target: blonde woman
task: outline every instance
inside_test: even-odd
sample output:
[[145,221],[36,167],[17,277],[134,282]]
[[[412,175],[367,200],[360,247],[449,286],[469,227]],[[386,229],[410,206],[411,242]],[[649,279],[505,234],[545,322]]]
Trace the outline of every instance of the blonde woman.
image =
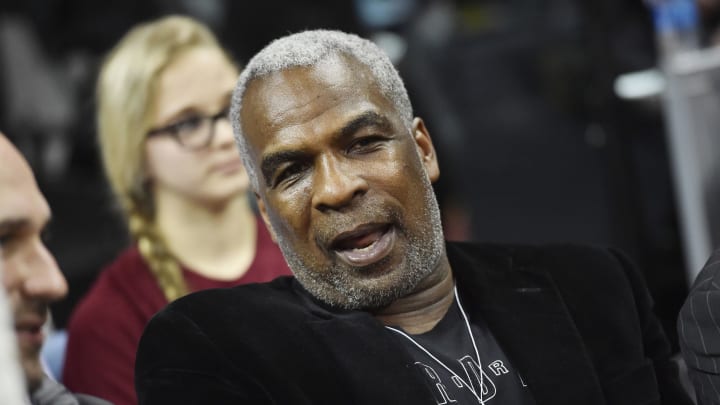
[[100,148],[108,180],[128,221],[129,230],[135,243],[104,270],[93,287],[76,309],[69,324],[69,338],[63,378],[68,387],[79,392],[90,393],[120,405],[136,403],[133,385],[135,351],[143,328],[152,315],[169,302],[189,292],[202,289],[265,281],[290,273],[280,252],[262,223],[256,216],[247,197],[249,181],[234,145],[231,126],[226,117],[238,71],[207,28],[187,17],[171,16],[136,27],[124,37],[104,62],[97,87]]

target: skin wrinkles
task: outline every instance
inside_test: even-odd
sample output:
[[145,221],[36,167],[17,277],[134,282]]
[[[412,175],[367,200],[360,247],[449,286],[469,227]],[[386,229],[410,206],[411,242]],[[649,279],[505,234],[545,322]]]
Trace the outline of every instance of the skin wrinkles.
[[[374,111],[367,111],[354,118],[338,131],[339,133],[337,142],[343,142],[350,143],[354,134],[366,128],[370,129],[375,128],[386,134],[392,132],[392,125],[386,118]],[[300,151],[278,151],[266,155],[262,158],[261,171],[265,178],[267,187],[272,187],[274,174],[280,166],[286,163],[303,160],[306,154]]]
[[[439,175],[433,147],[422,120],[416,119],[411,128],[404,126],[398,112],[365,75],[357,75],[364,68],[348,58],[334,57],[332,63],[321,63],[315,68],[294,68],[254,80],[249,85],[241,113],[253,163],[257,165],[276,154],[301,154],[307,165],[288,187],[266,187],[267,178],[259,183],[259,206],[298,281],[316,297],[334,306],[355,309],[381,308],[414,291],[427,276],[439,269],[441,276],[449,272],[438,208],[431,184]],[[336,236],[360,227],[369,227],[373,234],[394,234],[394,242],[388,254],[366,266],[354,266],[340,259],[331,246]],[[355,141],[362,143],[357,152],[346,148]],[[262,176],[269,174],[264,166]]]

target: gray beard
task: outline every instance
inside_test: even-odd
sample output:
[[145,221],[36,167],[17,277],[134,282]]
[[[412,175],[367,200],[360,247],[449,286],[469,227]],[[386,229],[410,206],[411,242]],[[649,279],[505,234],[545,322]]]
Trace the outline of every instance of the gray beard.
[[413,291],[421,281],[436,269],[445,251],[445,246],[442,228],[440,210],[429,180],[426,177],[423,185],[423,195],[427,208],[424,216],[419,222],[426,225],[419,231],[412,234],[406,229],[395,230],[404,234],[409,242],[404,261],[399,265],[403,268],[377,278],[363,279],[342,266],[334,266],[322,272],[312,270],[312,266],[297,253],[286,238],[278,238],[278,243],[289,266],[300,284],[316,298],[332,306],[352,310],[364,310],[382,308]]

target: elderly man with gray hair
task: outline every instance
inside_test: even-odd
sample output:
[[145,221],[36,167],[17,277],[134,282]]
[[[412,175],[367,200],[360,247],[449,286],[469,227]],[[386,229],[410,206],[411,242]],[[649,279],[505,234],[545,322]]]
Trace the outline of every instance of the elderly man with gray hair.
[[394,66],[376,45],[356,36],[335,31],[314,30],[288,36],[272,42],[252,59],[238,80],[230,113],[240,153],[249,173],[260,211],[295,275],[268,283],[195,293],[176,301],[155,316],[145,330],[136,358],[136,386],[141,404],[446,404],[597,405],[606,404],[691,404],[679,383],[668,345],[642,279],[620,253],[607,249],[570,245],[533,247],[445,242],[432,183],[439,178],[437,156],[423,119],[414,118],[407,92]]

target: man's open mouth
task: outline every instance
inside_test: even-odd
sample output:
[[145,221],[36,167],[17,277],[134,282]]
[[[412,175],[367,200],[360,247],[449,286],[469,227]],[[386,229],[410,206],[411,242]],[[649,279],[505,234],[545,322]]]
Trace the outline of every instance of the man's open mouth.
[[370,265],[379,261],[389,254],[394,245],[396,235],[394,227],[389,224],[370,224],[358,227],[351,231],[342,233],[335,238],[331,245],[331,250],[336,253],[341,260],[352,266],[360,267]]

